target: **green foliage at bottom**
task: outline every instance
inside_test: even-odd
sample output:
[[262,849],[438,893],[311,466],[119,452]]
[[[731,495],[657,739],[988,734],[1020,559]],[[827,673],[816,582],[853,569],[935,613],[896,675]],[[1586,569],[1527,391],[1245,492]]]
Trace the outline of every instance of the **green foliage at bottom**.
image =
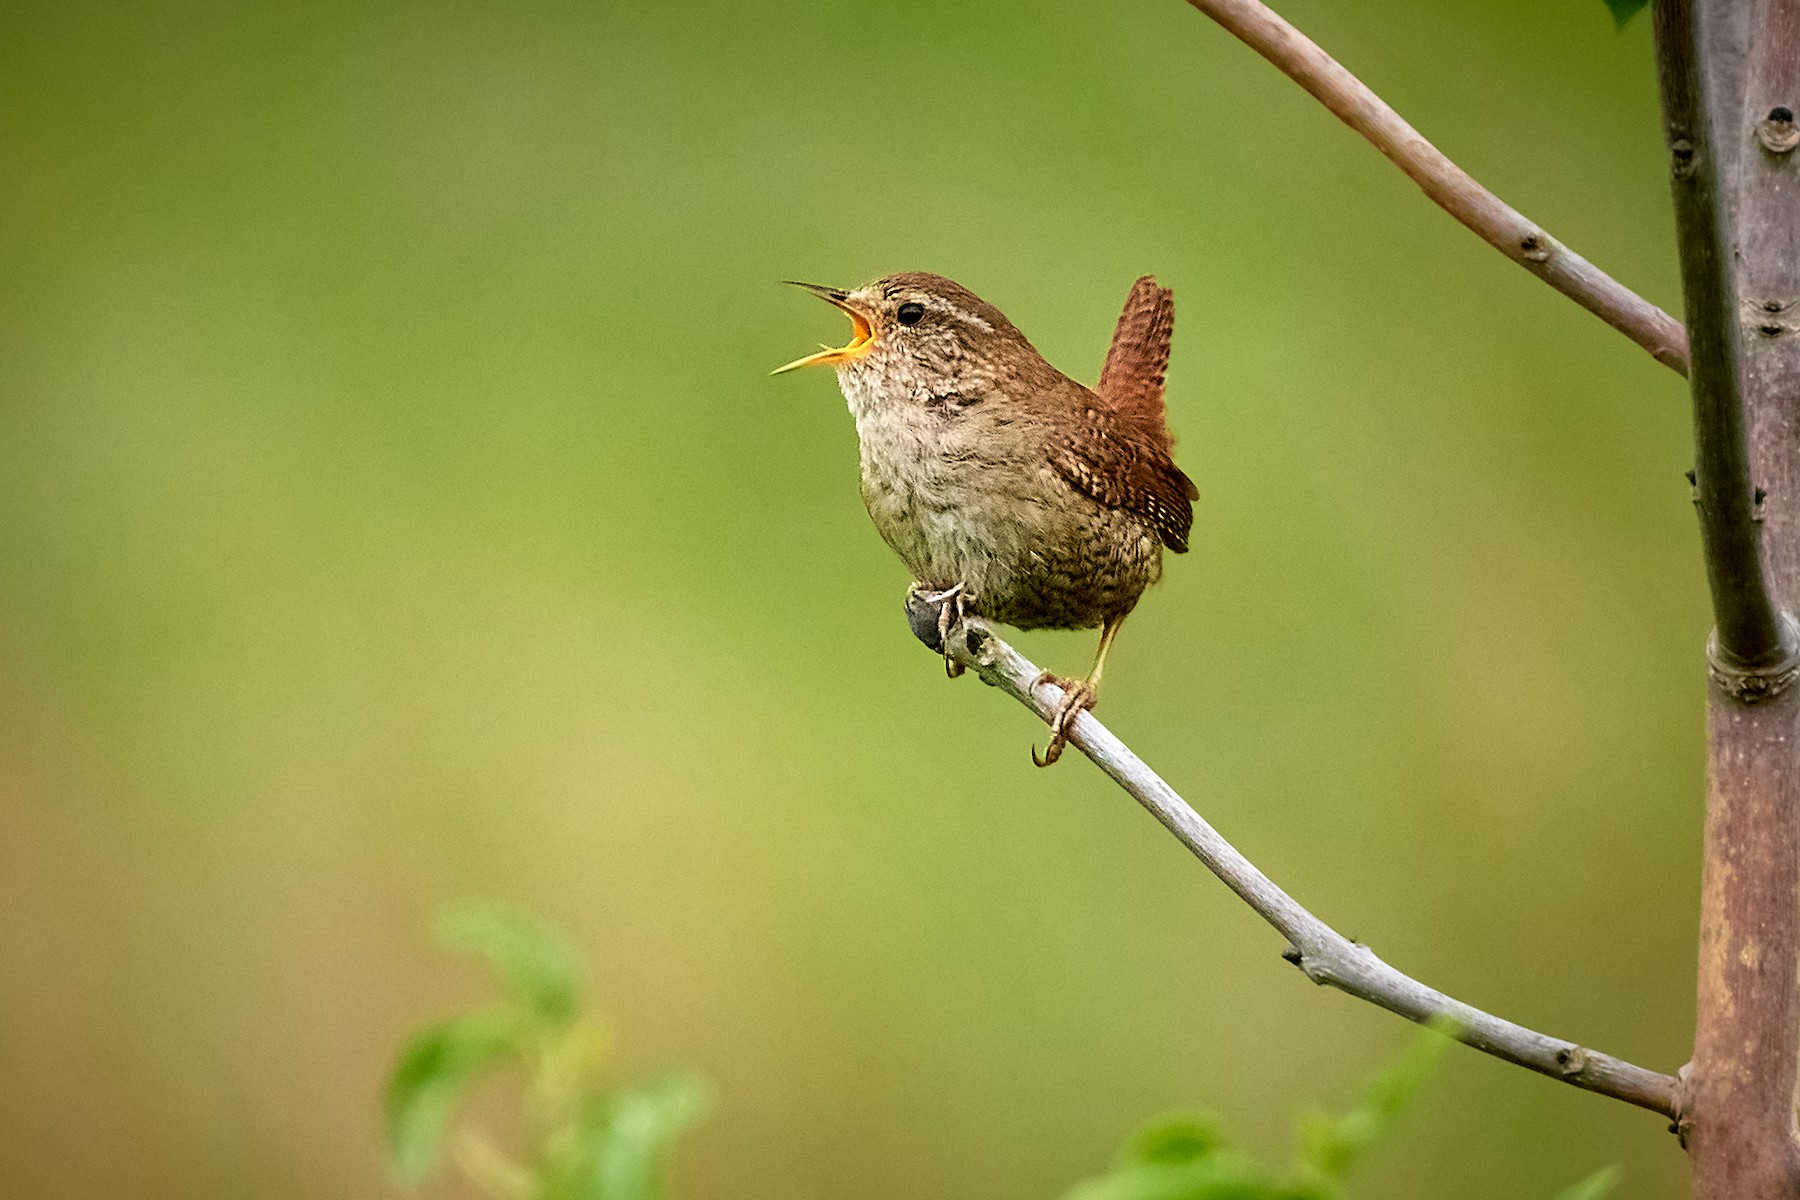
[[[384,1111],[387,1154],[395,1177],[414,1186],[426,1180],[449,1152],[461,1172],[497,1200],[661,1200],[669,1155],[680,1136],[707,1114],[711,1089],[693,1074],[673,1074],[631,1087],[604,1087],[599,1072],[609,1032],[583,1005],[579,958],[563,939],[525,918],[484,905],[446,912],[437,926],[441,942],[487,960],[503,986],[502,1002],[428,1024],[405,1042],[389,1080]],[[1158,1119],[1131,1138],[1108,1173],[1077,1185],[1063,1200],[1346,1200],[1349,1176],[1412,1105],[1452,1040],[1448,1028],[1426,1027],[1399,1059],[1374,1078],[1357,1106],[1341,1115],[1308,1114],[1301,1119],[1296,1161],[1278,1168],[1233,1147],[1215,1116],[1175,1113]],[[508,1069],[522,1075],[518,1146],[510,1153],[479,1129],[451,1130],[458,1107],[476,1083]],[[1557,1200],[1601,1200],[1618,1181],[1611,1167],[1568,1189]]]
[[[487,960],[504,986],[502,1002],[428,1025],[405,1042],[390,1078],[384,1104],[385,1138],[390,1168],[400,1181],[417,1186],[439,1167],[447,1148],[461,1172],[497,1200],[660,1200],[670,1151],[677,1138],[706,1114],[711,1090],[699,1077],[678,1073],[630,1087],[608,1088],[599,1074],[610,1035],[602,1023],[582,1007],[580,962],[562,938],[522,917],[488,906],[465,906],[446,912],[439,922],[440,941]],[[509,1068],[523,1075],[519,1147],[511,1154],[479,1129],[450,1130],[458,1106],[477,1083]]]
[[[1277,1168],[1233,1147],[1212,1114],[1174,1114],[1158,1119],[1130,1140],[1109,1173],[1078,1185],[1063,1200],[1345,1200],[1347,1180],[1367,1153],[1385,1139],[1401,1116],[1413,1103],[1452,1040],[1447,1030],[1427,1026],[1397,1061],[1374,1078],[1357,1107],[1339,1116],[1308,1114],[1300,1123],[1298,1156],[1293,1164]],[[1616,1182],[1617,1171],[1608,1168],[1564,1193],[1558,1200],[1600,1200]]]

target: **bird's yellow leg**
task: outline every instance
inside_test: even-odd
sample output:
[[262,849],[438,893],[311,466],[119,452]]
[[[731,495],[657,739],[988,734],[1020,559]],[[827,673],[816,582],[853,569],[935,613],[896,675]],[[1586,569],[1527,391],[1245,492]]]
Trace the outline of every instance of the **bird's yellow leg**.
[[1093,668],[1085,680],[1064,679],[1049,672],[1042,673],[1034,685],[1049,682],[1063,688],[1063,695],[1050,717],[1052,737],[1041,759],[1034,745],[1032,752],[1033,763],[1042,768],[1058,760],[1067,742],[1069,728],[1079,713],[1093,708],[1097,703],[1098,692],[1108,651],[1125,617],[1121,614],[1106,620],[1103,626]]

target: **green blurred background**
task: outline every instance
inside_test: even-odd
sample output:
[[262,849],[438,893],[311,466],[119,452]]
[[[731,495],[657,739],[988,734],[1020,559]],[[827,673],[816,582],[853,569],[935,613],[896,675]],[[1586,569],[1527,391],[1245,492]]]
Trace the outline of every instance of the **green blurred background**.
[[[1153,270],[1180,299],[1170,404],[1183,464],[1202,489],[1194,547],[1126,627],[1102,715],[1278,881],[1396,964],[1476,1004],[1668,1071],[1686,1058],[1697,887],[1704,593],[1688,496],[1684,388],[1671,372],[1480,244],[1294,86],[1179,0],[844,3],[15,3],[0,21],[0,1195],[39,1198],[383,1197],[376,1096],[400,1034],[475,995],[483,976],[430,947],[429,915],[449,898],[491,895],[554,921],[592,958],[625,1073],[690,1063],[718,1081],[720,1112],[683,1150],[680,1197],[1054,1198],[1158,1109],[1216,1107],[1259,1151],[1281,1152],[1297,1109],[1340,1105],[1412,1035],[1397,1019],[1302,981],[1272,935],[1084,760],[1033,771],[1030,716],[969,678],[951,684],[900,619],[904,576],[859,507],[853,429],[828,372],[768,379],[768,369],[843,333],[841,318],[775,279],[852,283],[899,268],[946,272],[1001,306],[1056,364],[1092,380],[1130,280]],[[1602,3],[1290,0],[1284,10],[1495,190],[1656,302],[1680,308],[1645,21],[1616,34]],[[1621,1161],[1630,1197],[1682,1195],[1683,1161],[1659,1119],[1460,1051],[1366,1179],[1368,1197],[1530,1198]],[[1019,644],[1047,665],[1085,667],[1092,635],[1031,634]]]

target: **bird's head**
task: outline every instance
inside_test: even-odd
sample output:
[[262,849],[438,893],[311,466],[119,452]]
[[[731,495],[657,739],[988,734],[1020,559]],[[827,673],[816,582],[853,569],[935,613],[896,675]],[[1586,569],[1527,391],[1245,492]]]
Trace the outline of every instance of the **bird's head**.
[[775,374],[810,365],[832,365],[842,373],[858,373],[872,368],[899,382],[909,378],[922,382],[979,374],[994,377],[1024,358],[1037,359],[1037,352],[1000,311],[948,278],[918,271],[890,275],[850,291],[802,282],[793,284],[833,304],[849,316],[853,329],[851,340],[843,347],[829,347],[778,368]]

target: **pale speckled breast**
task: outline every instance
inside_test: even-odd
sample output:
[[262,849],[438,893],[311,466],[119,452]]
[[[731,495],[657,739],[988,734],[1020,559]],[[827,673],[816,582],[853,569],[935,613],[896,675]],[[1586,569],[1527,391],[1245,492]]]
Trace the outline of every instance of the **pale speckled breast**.
[[1051,468],[1043,433],[1029,422],[982,401],[972,392],[896,397],[873,364],[860,370],[840,372],[840,381],[856,421],[861,451],[862,495],[875,526],[919,582],[937,588],[965,584],[979,614],[1021,628],[1086,628],[1129,611],[1145,588],[1161,576],[1162,543],[1152,527],[1129,512],[1107,508],[1074,489]]

